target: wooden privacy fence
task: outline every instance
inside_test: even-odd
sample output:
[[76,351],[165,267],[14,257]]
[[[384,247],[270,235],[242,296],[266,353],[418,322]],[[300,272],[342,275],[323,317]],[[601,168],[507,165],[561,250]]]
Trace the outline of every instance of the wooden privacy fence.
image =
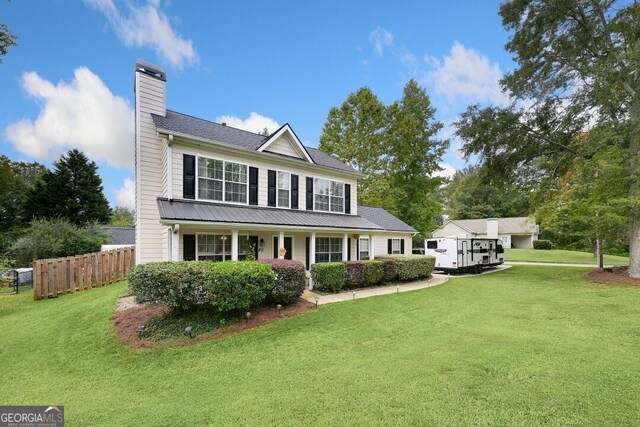
[[33,287],[35,300],[44,299],[81,291],[114,283],[125,279],[129,271],[135,264],[135,246],[130,246],[107,251],[69,257],[53,259],[37,260],[33,262]]

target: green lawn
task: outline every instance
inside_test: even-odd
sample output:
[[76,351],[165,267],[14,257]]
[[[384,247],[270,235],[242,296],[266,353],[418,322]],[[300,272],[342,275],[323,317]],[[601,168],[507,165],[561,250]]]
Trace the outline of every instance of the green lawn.
[[[505,258],[506,262],[512,261],[535,262],[560,263],[567,264],[596,264],[596,259],[592,253],[575,251],[561,250],[545,250],[523,249],[505,249]],[[629,261],[628,257],[609,255],[604,255],[604,261],[605,265],[628,265]]]
[[45,301],[32,302],[28,295],[0,298],[0,405],[37,405],[64,404],[68,425],[365,425],[588,425],[599,426],[640,425],[640,309],[640,288],[592,285],[582,280],[583,269],[517,266],[498,273],[451,280],[445,284],[429,289],[322,306],[319,310],[227,338],[190,347],[133,351],[118,344],[108,321],[124,283]]

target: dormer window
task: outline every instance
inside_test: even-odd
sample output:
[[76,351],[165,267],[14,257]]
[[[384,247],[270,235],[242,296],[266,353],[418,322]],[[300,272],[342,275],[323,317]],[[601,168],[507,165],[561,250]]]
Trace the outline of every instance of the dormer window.
[[284,208],[290,208],[290,193],[291,173],[278,171],[277,174],[277,207]]
[[344,183],[325,179],[315,178],[314,183],[314,210],[321,211],[344,213]]
[[247,165],[202,157],[198,157],[198,177],[197,181],[198,189],[197,193],[199,199],[247,204],[248,170]]

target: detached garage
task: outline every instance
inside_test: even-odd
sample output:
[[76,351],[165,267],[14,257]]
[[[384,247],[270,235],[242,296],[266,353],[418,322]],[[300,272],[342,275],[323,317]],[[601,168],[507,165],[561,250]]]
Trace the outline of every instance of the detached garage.
[[533,241],[538,239],[539,227],[535,222],[535,219],[531,217],[514,217],[510,218],[495,218],[479,219],[457,220],[448,220],[438,229],[433,232],[433,238],[443,237],[486,238],[496,239],[501,239],[505,248],[533,248]]

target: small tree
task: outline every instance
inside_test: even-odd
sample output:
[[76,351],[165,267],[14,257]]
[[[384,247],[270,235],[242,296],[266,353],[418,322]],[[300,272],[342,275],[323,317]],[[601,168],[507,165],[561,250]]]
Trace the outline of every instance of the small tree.
[[135,223],[135,210],[131,209],[124,206],[118,206],[112,209],[111,217],[108,225],[117,226],[133,226]]

